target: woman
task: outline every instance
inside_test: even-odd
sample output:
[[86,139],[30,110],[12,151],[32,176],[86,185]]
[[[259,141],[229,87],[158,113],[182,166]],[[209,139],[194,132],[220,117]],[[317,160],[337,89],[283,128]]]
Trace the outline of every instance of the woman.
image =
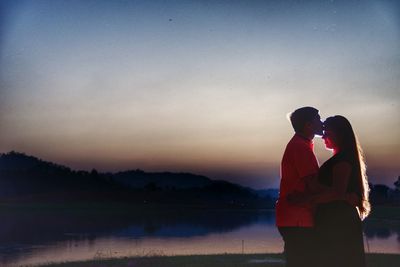
[[[334,116],[326,119],[324,123],[324,133],[323,138],[327,149],[333,150],[333,156],[320,167],[318,177],[319,183],[326,187],[324,190],[313,199],[316,205],[315,224],[317,239],[317,255],[320,265],[326,267],[331,266],[352,267],[365,266],[365,258],[361,220],[368,216],[370,209],[368,194],[369,190],[361,148],[358,143],[350,123],[344,116]],[[347,200],[349,195],[356,196],[356,205],[351,205]]]

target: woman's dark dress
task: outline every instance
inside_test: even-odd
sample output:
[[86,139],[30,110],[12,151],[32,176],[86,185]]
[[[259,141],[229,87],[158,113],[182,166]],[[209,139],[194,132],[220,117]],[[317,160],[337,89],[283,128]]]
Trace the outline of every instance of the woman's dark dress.
[[[344,201],[335,201],[317,205],[315,220],[317,239],[317,250],[320,266],[328,267],[343,267],[348,266],[354,267],[365,266],[365,257],[362,230],[362,225],[356,208]],[[343,153],[338,153],[323,164],[320,168],[318,178],[320,183],[326,186],[332,186],[332,174],[333,166],[341,161],[345,161],[351,164],[352,168],[352,172],[348,182],[347,193],[353,192],[361,195],[361,190],[358,185],[354,169],[358,165]]]

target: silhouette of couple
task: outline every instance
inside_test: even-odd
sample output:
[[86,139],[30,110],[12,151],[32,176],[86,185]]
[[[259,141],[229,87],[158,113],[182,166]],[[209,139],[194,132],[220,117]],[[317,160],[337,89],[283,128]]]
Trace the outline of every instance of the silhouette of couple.
[[[279,197],[276,206],[276,223],[279,231],[284,241],[284,251],[287,267],[299,266],[350,267],[365,266],[365,257],[361,221],[369,214],[370,208],[368,196],[368,184],[362,152],[350,122],[343,116],[328,117],[322,124],[318,110],[312,107],[302,107],[290,114],[290,120],[295,133],[287,145],[281,163],[281,176]],[[320,167],[313,151],[313,139],[315,135],[319,135],[323,138],[326,148],[332,150],[333,156]]]

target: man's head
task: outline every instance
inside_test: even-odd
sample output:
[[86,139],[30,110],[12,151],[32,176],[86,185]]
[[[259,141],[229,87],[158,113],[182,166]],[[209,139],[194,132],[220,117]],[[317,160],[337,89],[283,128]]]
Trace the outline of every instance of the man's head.
[[292,125],[295,132],[303,135],[310,138],[313,138],[315,134],[322,135],[323,126],[318,113],[319,111],[312,107],[303,107],[296,110],[290,114],[290,120]]

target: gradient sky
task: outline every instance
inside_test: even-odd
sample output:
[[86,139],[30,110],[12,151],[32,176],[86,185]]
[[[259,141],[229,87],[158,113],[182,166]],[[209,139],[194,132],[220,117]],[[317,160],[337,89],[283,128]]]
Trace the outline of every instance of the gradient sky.
[[[1,1],[0,10],[0,152],[19,151],[78,169],[111,171],[140,168],[149,171],[188,171],[206,175],[214,179],[224,179],[257,188],[276,187],[279,183],[279,164],[285,147],[293,132],[285,114],[301,106],[316,106],[323,118],[337,114],[344,115],[351,121],[365,151],[370,182],[392,185],[400,173],[400,4],[396,1],[56,1]],[[317,156],[322,164],[330,155],[323,147],[323,142],[319,138],[315,142]]]

